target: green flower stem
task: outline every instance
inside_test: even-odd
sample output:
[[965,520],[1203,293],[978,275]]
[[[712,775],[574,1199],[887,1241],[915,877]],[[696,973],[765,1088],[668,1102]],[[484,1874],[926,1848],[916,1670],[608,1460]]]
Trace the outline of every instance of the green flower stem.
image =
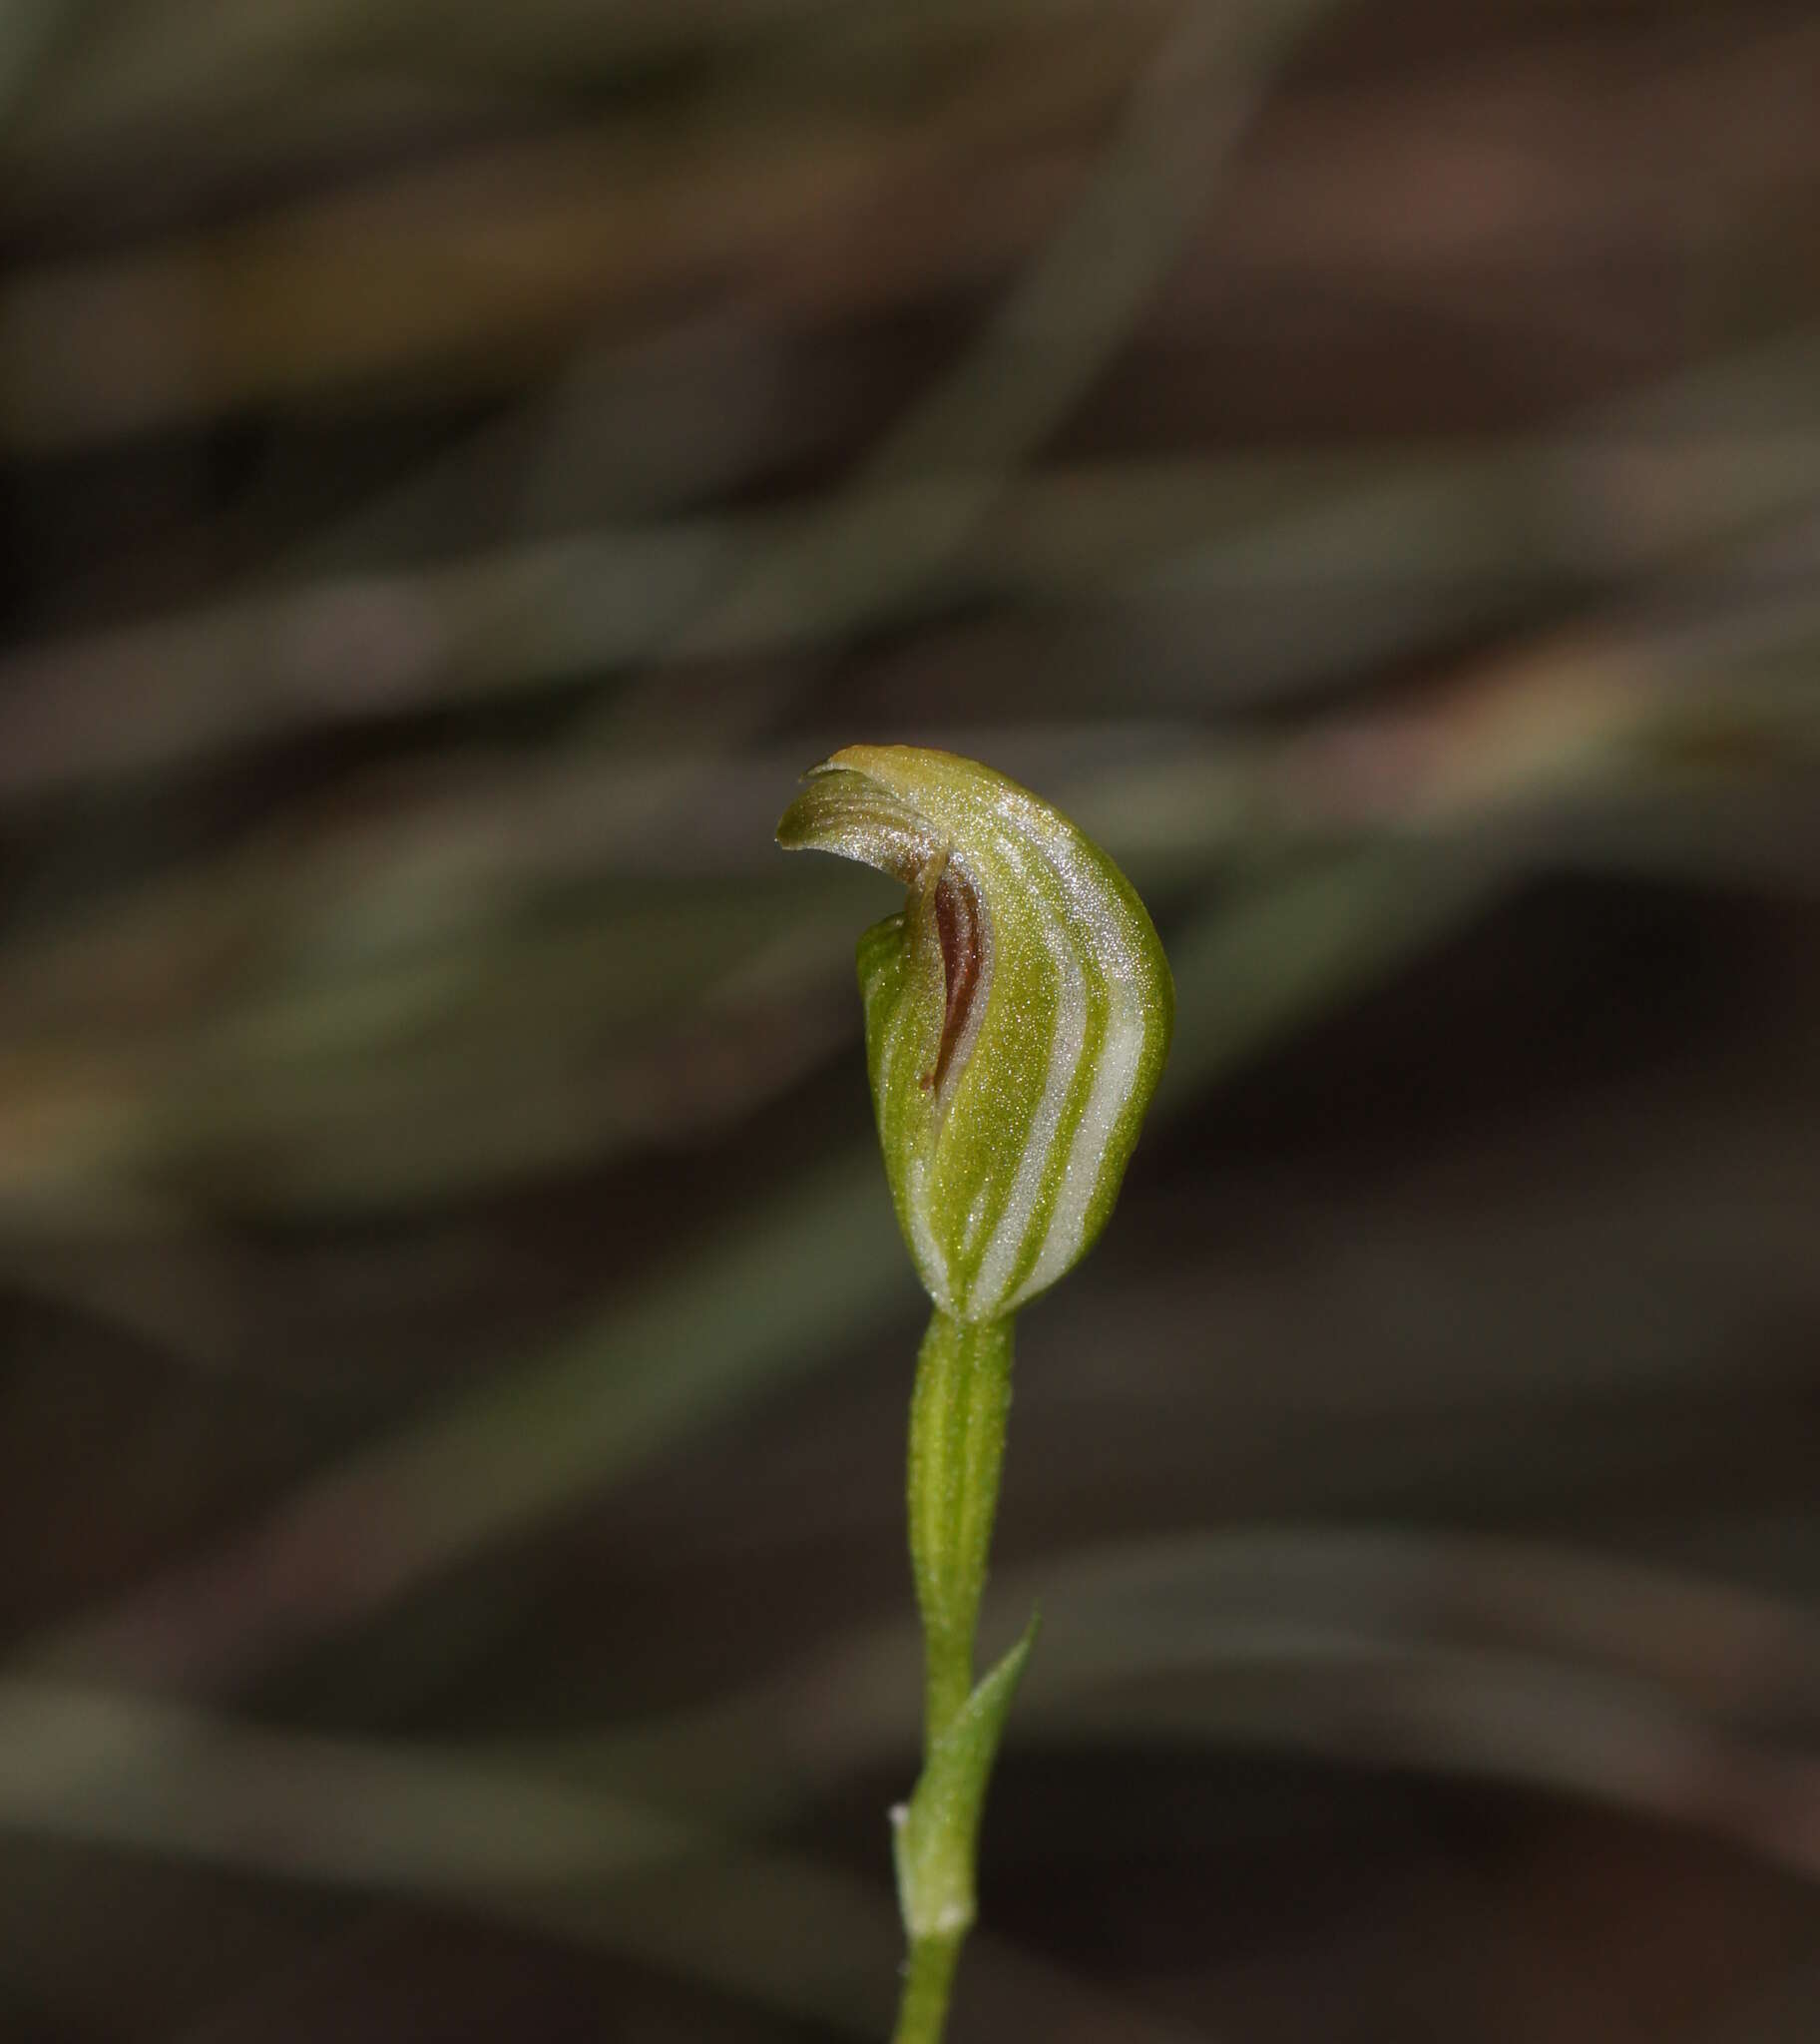
[[1011,1392],[1013,1321],[1009,1318],[971,1325],[935,1310],[919,1352],[911,1410],[907,1484],[910,1553],[925,1641],[925,1763],[972,1693],[975,1638],[998,1496]]
[[950,1997],[964,1933],[932,1935],[912,1940],[893,2044],[940,2044],[945,2026]]
[[907,1489],[910,1549],[925,1642],[924,1769],[910,1803],[894,1814],[899,1892],[910,1951],[894,2044],[935,2044],[941,2038],[960,1950],[975,1913],[975,1860],[985,1793],[1005,1715],[1033,1638],[1030,1633],[977,1689],[974,1682],[975,1639],[998,1495],[1011,1391],[1013,1324],[1011,1317],[970,1324],[936,1309],[919,1353],[911,1410]]

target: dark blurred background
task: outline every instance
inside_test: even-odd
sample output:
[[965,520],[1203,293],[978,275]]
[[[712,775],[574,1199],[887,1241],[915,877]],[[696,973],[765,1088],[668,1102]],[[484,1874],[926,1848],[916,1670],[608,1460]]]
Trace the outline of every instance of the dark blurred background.
[[883,2037],[898,1951],[883,1812],[915,1771],[916,1650],[900,1519],[904,1414],[922,1309],[874,1156],[850,953],[890,887],[770,844],[799,769],[846,741],[911,739],[980,756],[1068,807],[1133,873],[1176,961],[1180,1025],[1166,1084],[1104,1247],[1025,1322],[988,1644],[1042,1601],[1047,1627],[996,1785],[955,2044],[1810,2044],[1820,1997],[1820,17],[1766,0],[973,0],[885,8],[758,0],[4,0],[0,49],[0,2035],[73,2044],[502,2038],[752,2043]]

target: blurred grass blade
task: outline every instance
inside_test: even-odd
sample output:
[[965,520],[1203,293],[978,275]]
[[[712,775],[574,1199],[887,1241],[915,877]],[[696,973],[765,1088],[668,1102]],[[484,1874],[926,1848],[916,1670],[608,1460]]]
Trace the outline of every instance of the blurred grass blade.
[[[808,1859],[747,1850],[712,1830],[558,1782],[421,1749],[299,1735],[231,1723],[180,1706],[89,1689],[0,1679],[0,1827],[360,1892],[394,1895],[611,1953],[722,1991],[770,2013],[858,2039],[882,2033],[899,1938],[888,1899]],[[1200,2033],[1152,2016],[985,1935],[975,1945],[969,1994],[1009,2035],[1020,2017],[1050,2036],[1088,2015],[1131,2044],[1206,2044]],[[0,1922],[14,1903],[10,1891],[0,1898]]]

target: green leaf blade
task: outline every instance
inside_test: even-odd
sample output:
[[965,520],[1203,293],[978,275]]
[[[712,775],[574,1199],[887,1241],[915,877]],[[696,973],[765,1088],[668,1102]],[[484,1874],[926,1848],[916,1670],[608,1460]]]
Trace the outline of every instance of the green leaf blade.
[[892,1812],[899,1899],[906,1931],[911,1940],[958,1937],[972,1925],[976,1909],[974,1865],[987,1788],[1011,1705],[1040,1630],[1040,1615],[1034,1613],[1021,1638],[975,1688],[950,1727],[931,1750],[912,1799]]

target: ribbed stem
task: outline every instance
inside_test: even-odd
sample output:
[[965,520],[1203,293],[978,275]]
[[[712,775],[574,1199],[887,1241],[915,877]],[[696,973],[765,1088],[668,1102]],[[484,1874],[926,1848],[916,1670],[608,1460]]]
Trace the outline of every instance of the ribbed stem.
[[[911,1411],[907,1490],[910,1552],[925,1641],[925,1769],[974,1691],[974,1645],[997,1503],[1011,1389],[1013,1343],[1011,1318],[980,1325],[965,1324],[938,1310],[932,1317],[919,1354]],[[941,1869],[942,1907],[921,1918],[909,1889],[903,1896],[910,1933],[909,1959],[893,2044],[940,2044],[961,1947],[972,1919],[973,1861],[979,1804],[942,1798],[935,1829],[918,1838],[922,1865]]]
[[974,1644],[996,1510],[1011,1391],[1013,1322],[1008,1318],[975,1326],[935,1311],[919,1352],[911,1410],[907,1489],[911,1560],[925,1639],[925,1757],[952,1723],[972,1690]]

